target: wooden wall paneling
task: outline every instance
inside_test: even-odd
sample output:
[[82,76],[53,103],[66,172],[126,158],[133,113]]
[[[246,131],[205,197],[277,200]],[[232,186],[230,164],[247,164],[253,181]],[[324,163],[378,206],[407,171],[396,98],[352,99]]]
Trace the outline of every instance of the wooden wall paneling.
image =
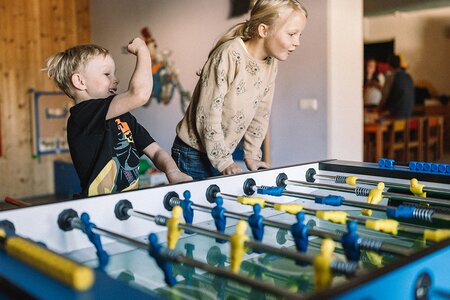
[[63,19],[64,17],[65,21],[62,25],[64,26],[64,29],[62,33],[62,38],[67,46],[70,47],[78,43],[76,31],[77,31],[77,24],[76,5],[75,1],[66,1],[64,4],[63,15]]
[[50,21],[51,30],[52,34],[53,42],[48,45],[49,47],[50,53],[47,53],[47,56],[60,51],[64,50],[66,47],[65,36],[72,33],[66,31],[65,21],[70,23],[70,19],[67,15],[65,19],[63,11],[65,8],[65,3],[74,1],[72,0],[68,1],[52,0],[52,17]]
[[15,2],[5,6],[6,9],[4,17],[5,23],[4,30],[2,34],[5,42],[2,48],[4,49],[4,54],[3,61],[5,66],[4,73],[2,74],[4,81],[4,85],[1,89],[5,100],[3,104],[2,120],[4,127],[8,129],[4,137],[4,166],[2,166],[2,170],[4,170],[4,174],[8,174],[10,176],[5,176],[1,183],[7,186],[6,187],[10,186],[13,181],[11,180],[15,171],[8,162],[10,158],[11,154],[10,150],[13,145],[11,145],[11,136],[15,135],[17,132],[14,126],[13,113],[13,108],[15,105],[13,98],[15,95],[14,85],[15,71],[12,64],[15,58],[13,48],[14,48],[13,39],[14,35],[13,28],[15,13]]
[[58,159],[70,160],[69,154],[43,156],[39,159],[32,159],[31,112],[29,88],[51,91],[58,89],[47,77],[47,73],[40,70],[45,66],[47,57],[70,46],[77,44],[90,42],[90,27],[89,0],[17,0],[13,1],[5,0],[0,0],[0,126],[2,153],[0,160],[0,167],[5,175],[0,182],[0,200],[6,196],[15,197],[26,197],[53,193],[53,160]]
[[[28,73],[29,77],[27,81],[27,91],[42,86],[42,79],[46,77],[41,70],[44,67],[42,55],[40,51],[41,44],[40,31],[41,33],[40,10],[40,5],[45,2],[38,3],[39,1],[30,1],[27,11],[27,22],[26,27],[27,33],[26,37],[27,47],[30,51],[28,56],[29,64],[29,69]],[[30,132],[28,147],[30,153],[27,153],[28,172],[26,180],[29,186],[25,188],[28,195],[34,195],[49,194],[53,188],[51,184],[52,173],[51,173],[51,159],[47,158],[37,159],[32,157],[32,137],[33,127],[31,113],[31,93],[27,92],[26,99],[29,106],[28,123],[30,126],[29,132]],[[45,173],[45,177],[41,175]]]
[[[4,73],[6,72],[5,61],[5,55],[6,41],[4,37],[0,35],[0,94],[0,166],[2,166],[2,162],[5,159],[2,159],[3,151],[3,141],[4,135],[3,131],[4,129],[2,112],[4,111],[3,107],[5,102],[4,93],[4,88],[5,84],[4,79]],[[0,16],[6,16],[6,2],[1,0],[0,5]],[[0,32],[4,32],[6,25],[6,17],[2,17],[0,20]]]
[[17,83],[13,86],[16,90],[16,98],[14,98],[15,105],[14,110],[13,117],[16,123],[15,127],[16,131],[16,139],[14,140],[12,149],[13,153],[10,157],[20,157],[17,163],[18,167],[15,171],[17,178],[16,182],[20,191],[26,191],[31,188],[32,192],[35,185],[33,175],[35,167],[31,160],[32,159],[29,152],[29,147],[31,140],[31,129],[29,120],[30,104],[28,94],[31,78],[33,78],[33,71],[28,57],[32,51],[27,44],[27,37],[28,33],[26,25],[27,21],[27,12],[30,4],[26,1],[15,1],[17,8],[17,13],[14,19],[15,20],[14,35],[15,44],[13,49],[15,53],[14,66],[17,76]]
[[90,1],[85,0],[83,1],[74,1],[76,6],[76,22],[77,26],[76,35],[77,40],[81,43],[89,43],[91,40],[91,32],[90,27],[91,29],[90,12]]
[[[47,0],[43,0],[40,5],[40,37],[41,43],[40,53],[43,65],[46,59],[46,58],[53,54],[57,50],[54,50],[52,37],[51,36],[52,28],[51,23],[54,19],[53,17],[51,1]],[[50,83],[46,76],[42,76],[41,88],[46,90],[54,88]]]

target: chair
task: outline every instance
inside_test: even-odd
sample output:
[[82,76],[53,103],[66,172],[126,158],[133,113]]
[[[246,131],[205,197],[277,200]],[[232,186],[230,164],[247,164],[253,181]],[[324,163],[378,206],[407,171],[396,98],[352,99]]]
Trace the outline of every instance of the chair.
[[370,136],[370,134],[364,134],[364,147],[363,151],[364,157],[363,156],[364,162],[376,162],[375,143],[373,137]]
[[372,123],[364,123],[364,161],[369,162],[375,162],[380,159],[387,156],[387,145],[389,138],[389,131],[391,127],[391,119],[381,119],[376,122]]
[[387,157],[394,160],[402,162],[406,162],[406,142],[408,139],[407,123],[407,119],[394,119],[390,128],[389,133],[389,139],[387,145]]
[[408,132],[406,144],[406,163],[412,160],[421,161],[423,160],[423,125],[424,121],[422,117],[413,117],[407,120],[407,130]]
[[433,115],[426,117],[425,128],[425,134],[424,138],[425,142],[425,161],[429,162],[436,161],[440,160],[443,156],[443,120],[443,116]]

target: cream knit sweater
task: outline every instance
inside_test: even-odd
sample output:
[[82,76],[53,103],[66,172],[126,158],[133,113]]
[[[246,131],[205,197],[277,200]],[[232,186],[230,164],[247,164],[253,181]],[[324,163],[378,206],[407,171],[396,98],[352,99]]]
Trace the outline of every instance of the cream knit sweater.
[[214,51],[204,66],[185,115],[177,126],[177,136],[191,147],[207,154],[210,161],[220,172],[233,163],[232,154],[243,138],[244,157],[258,160],[262,159],[261,146],[267,131],[274,91],[274,85],[277,72],[277,59],[256,60],[249,55],[241,38],[236,38],[223,44]]

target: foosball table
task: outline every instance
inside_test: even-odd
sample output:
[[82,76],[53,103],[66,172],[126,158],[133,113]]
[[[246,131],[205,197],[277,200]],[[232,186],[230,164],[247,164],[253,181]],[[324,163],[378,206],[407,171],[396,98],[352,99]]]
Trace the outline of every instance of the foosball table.
[[13,299],[291,299],[448,299],[450,295],[450,176],[444,164],[442,173],[408,169],[404,166],[381,167],[377,164],[331,160],[310,163],[125,192],[5,211],[0,212],[0,298]]

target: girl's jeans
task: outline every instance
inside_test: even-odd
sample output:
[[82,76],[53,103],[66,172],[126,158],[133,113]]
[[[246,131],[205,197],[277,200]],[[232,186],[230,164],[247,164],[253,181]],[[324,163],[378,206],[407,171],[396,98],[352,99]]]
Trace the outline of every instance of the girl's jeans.
[[172,156],[181,171],[189,175],[194,179],[204,179],[210,177],[217,176],[221,175],[217,169],[213,167],[208,158],[206,153],[203,153],[191,147],[186,144],[177,136],[174,141],[172,148]]

